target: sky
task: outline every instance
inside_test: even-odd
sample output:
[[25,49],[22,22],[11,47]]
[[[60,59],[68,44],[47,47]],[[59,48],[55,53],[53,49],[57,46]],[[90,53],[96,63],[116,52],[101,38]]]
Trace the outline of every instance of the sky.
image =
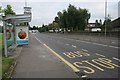
[[[39,27],[43,25],[41,24],[45,24],[46,25],[52,22],[57,15],[57,12],[61,11],[65,9],[70,5],[68,4],[71,4],[78,8],[81,7],[79,8],[84,8],[89,9],[87,10],[91,13],[91,17],[89,21],[90,23],[94,23],[96,19],[102,19],[102,21],[104,21],[105,15],[105,0],[98,0],[100,1],[96,0],[43,0],[45,1],[41,0],[0,0],[0,6],[2,6],[2,8],[5,8],[7,4],[10,4],[15,12],[18,14],[23,14],[24,10],[25,2],[27,2],[27,6],[32,7],[31,12],[32,10],[32,19],[30,23],[30,26],[39,26]],[[110,15],[112,20],[116,19],[118,16],[118,4],[119,0],[107,0],[108,4],[107,2],[107,14],[109,14]]]

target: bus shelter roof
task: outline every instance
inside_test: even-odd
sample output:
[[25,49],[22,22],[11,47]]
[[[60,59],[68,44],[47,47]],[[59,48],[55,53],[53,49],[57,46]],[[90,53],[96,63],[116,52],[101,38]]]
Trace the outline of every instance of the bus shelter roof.
[[18,24],[24,22],[30,22],[31,20],[31,14],[21,14],[17,15],[9,15],[4,17],[3,20],[8,21],[12,22],[10,23]]

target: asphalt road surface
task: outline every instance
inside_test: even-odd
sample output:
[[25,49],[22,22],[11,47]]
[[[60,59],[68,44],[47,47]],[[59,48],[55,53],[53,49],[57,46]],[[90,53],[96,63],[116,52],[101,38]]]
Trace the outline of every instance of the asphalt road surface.
[[80,73],[84,73],[90,78],[118,78],[118,75],[120,75],[118,72],[120,60],[118,56],[118,49],[120,48],[116,47],[110,46],[88,42],[72,39],[65,38],[58,36],[54,36],[47,34],[39,33],[35,33],[34,35],[37,40],[41,43],[46,45],[48,48],[55,52],[61,57],[70,63],[80,71]]

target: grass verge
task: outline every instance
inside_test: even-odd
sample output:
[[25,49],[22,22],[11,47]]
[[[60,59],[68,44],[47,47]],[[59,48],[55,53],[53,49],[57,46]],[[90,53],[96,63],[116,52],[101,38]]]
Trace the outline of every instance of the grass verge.
[[3,38],[3,33],[0,33],[0,52],[2,50],[3,46],[3,41],[4,43]]
[[6,78],[7,76],[7,74],[6,74],[9,70],[9,69],[13,62],[13,59],[3,57],[2,60],[2,78]]

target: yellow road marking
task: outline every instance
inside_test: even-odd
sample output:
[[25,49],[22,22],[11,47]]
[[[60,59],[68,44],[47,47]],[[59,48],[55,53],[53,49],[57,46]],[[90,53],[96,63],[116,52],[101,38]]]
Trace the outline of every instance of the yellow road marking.
[[75,51],[73,52],[68,52],[62,53],[65,55],[69,58],[74,58],[86,56],[90,56],[91,55],[86,52],[82,51]]
[[119,61],[120,63],[120,59],[113,57],[113,59]]
[[85,62],[94,67],[102,71],[103,71],[105,70],[93,64],[86,60],[81,62]]
[[109,63],[102,63],[104,62],[97,59],[94,59],[91,61],[99,65],[109,69],[113,69],[116,68],[112,65],[107,64]]
[[[86,69],[82,71],[88,74],[92,74],[95,73],[95,69],[94,71],[92,68],[85,66],[81,66],[79,65],[83,63],[81,62],[74,62],[73,64],[77,67],[81,69]],[[89,70],[86,70],[87,69]]]
[[101,62],[107,64],[112,65],[118,67],[120,67],[120,66],[113,63],[112,64],[112,60],[105,58],[98,58]]
[[87,78],[87,75],[83,75],[85,76],[81,76],[81,78]]
[[87,52],[89,51],[85,49],[84,49],[81,50]]
[[57,53],[45,44],[42,44],[47,48],[58,57],[65,63],[72,68],[75,72],[79,72],[81,70],[78,69],[69,62],[62,57]]
[[103,57],[104,57],[106,56],[96,53],[96,55]]
[[76,46],[72,45],[72,47],[77,48]]
[[68,53],[62,53],[65,55],[70,58],[75,58],[76,56],[77,55],[71,52],[66,52]]

